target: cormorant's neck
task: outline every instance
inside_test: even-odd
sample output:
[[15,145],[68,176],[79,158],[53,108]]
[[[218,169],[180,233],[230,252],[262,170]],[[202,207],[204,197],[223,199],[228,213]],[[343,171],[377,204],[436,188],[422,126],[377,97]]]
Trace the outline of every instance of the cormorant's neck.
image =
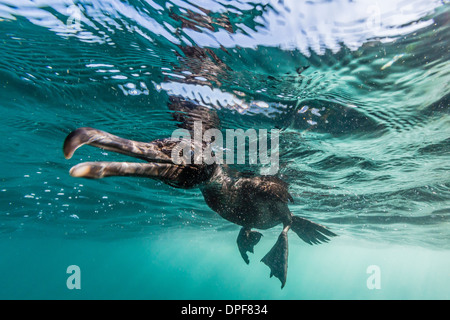
[[231,179],[228,174],[226,169],[219,165],[215,167],[215,170],[209,180],[205,185],[216,185],[225,186],[231,183]]
[[200,189],[208,206],[216,212],[220,212],[222,207],[227,201],[228,192],[227,191],[232,182],[232,180],[229,176],[226,171],[222,166],[218,165],[208,182],[203,183],[200,187]]

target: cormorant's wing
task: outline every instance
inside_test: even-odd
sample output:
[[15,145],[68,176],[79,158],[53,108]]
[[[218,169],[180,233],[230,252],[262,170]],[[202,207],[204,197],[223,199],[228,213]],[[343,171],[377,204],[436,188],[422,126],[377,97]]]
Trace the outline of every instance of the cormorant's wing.
[[187,100],[183,98],[175,96],[170,96],[168,106],[170,110],[174,111],[172,115],[174,120],[178,122],[178,127],[190,131],[191,136],[193,136],[194,126],[195,122],[201,123],[202,131],[202,135],[206,130],[213,129],[220,129],[220,121],[218,116],[215,110],[198,104],[191,100]]
[[248,193],[255,192],[261,197],[265,197],[272,200],[276,199],[285,203],[294,202],[294,201],[288,190],[288,184],[277,177],[273,176],[256,176],[252,178],[243,178],[243,185],[242,189],[244,193]]

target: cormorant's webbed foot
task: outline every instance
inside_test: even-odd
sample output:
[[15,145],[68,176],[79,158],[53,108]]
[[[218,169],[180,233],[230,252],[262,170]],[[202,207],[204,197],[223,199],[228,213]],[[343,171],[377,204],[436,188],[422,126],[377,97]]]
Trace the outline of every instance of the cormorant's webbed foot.
[[253,231],[247,228],[243,227],[241,229],[237,239],[237,243],[239,251],[242,257],[247,264],[249,264],[249,259],[247,253],[248,252],[254,253],[254,246],[260,241],[262,234],[256,231]]
[[270,277],[274,276],[278,278],[281,282],[281,288],[283,288],[286,282],[287,273],[288,257],[288,244],[287,231],[289,230],[289,226],[286,226],[280,234],[276,243],[269,252],[265,255],[261,261],[267,265],[271,269]]

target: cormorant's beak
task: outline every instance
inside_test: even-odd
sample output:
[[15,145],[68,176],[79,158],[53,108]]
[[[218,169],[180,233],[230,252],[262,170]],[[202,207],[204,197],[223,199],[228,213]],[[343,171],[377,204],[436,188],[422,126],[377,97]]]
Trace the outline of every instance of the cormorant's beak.
[[71,168],[70,175],[74,177],[79,177],[92,178],[96,179],[108,176],[133,176],[156,177],[166,176],[171,171],[178,170],[181,168],[173,164],[170,156],[161,151],[161,147],[156,143],[147,143],[128,140],[94,128],[83,127],[75,130],[69,134],[65,140],[63,148],[65,158],[70,159],[75,151],[77,149],[83,145],[89,145],[141,159],[149,162],[89,162],[81,163]]

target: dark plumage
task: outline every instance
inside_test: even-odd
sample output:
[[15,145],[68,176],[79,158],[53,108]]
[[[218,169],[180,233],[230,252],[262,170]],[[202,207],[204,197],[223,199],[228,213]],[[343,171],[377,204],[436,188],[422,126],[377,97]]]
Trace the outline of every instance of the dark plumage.
[[[191,164],[185,163],[175,164],[171,157],[172,152],[182,140],[169,138],[156,140],[148,143],[127,140],[94,128],[80,128],[67,135],[63,148],[65,157],[70,158],[75,150],[85,144],[139,158],[148,162],[87,162],[76,165],[70,171],[71,176],[97,179],[109,176],[138,176],[158,179],[176,188],[200,188],[207,205],[225,219],[242,227],[237,239],[238,248],[245,262],[249,263],[247,252],[252,252],[262,235],[251,228],[267,229],[283,223],[283,230],[274,246],[261,261],[268,265],[273,275],[280,279],[283,288],[286,281],[288,248],[287,233],[290,228],[303,240],[310,244],[326,242],[335,234],[323,226],[293,215],[288,208],[288,203],[293,201],[286,183],[274,176],[250,176],[230,174],[226,165],[200,163],[196,165],[191,157]],[[169,109],[173,111],[173,117],[179,127],[192,133],[195,121],[202,121],[202,131],[219,127],[220,123],[217,113],[210,109],[177,97],[170,97]],[[205,148],[207,143],[203,142],[201,148]]]

